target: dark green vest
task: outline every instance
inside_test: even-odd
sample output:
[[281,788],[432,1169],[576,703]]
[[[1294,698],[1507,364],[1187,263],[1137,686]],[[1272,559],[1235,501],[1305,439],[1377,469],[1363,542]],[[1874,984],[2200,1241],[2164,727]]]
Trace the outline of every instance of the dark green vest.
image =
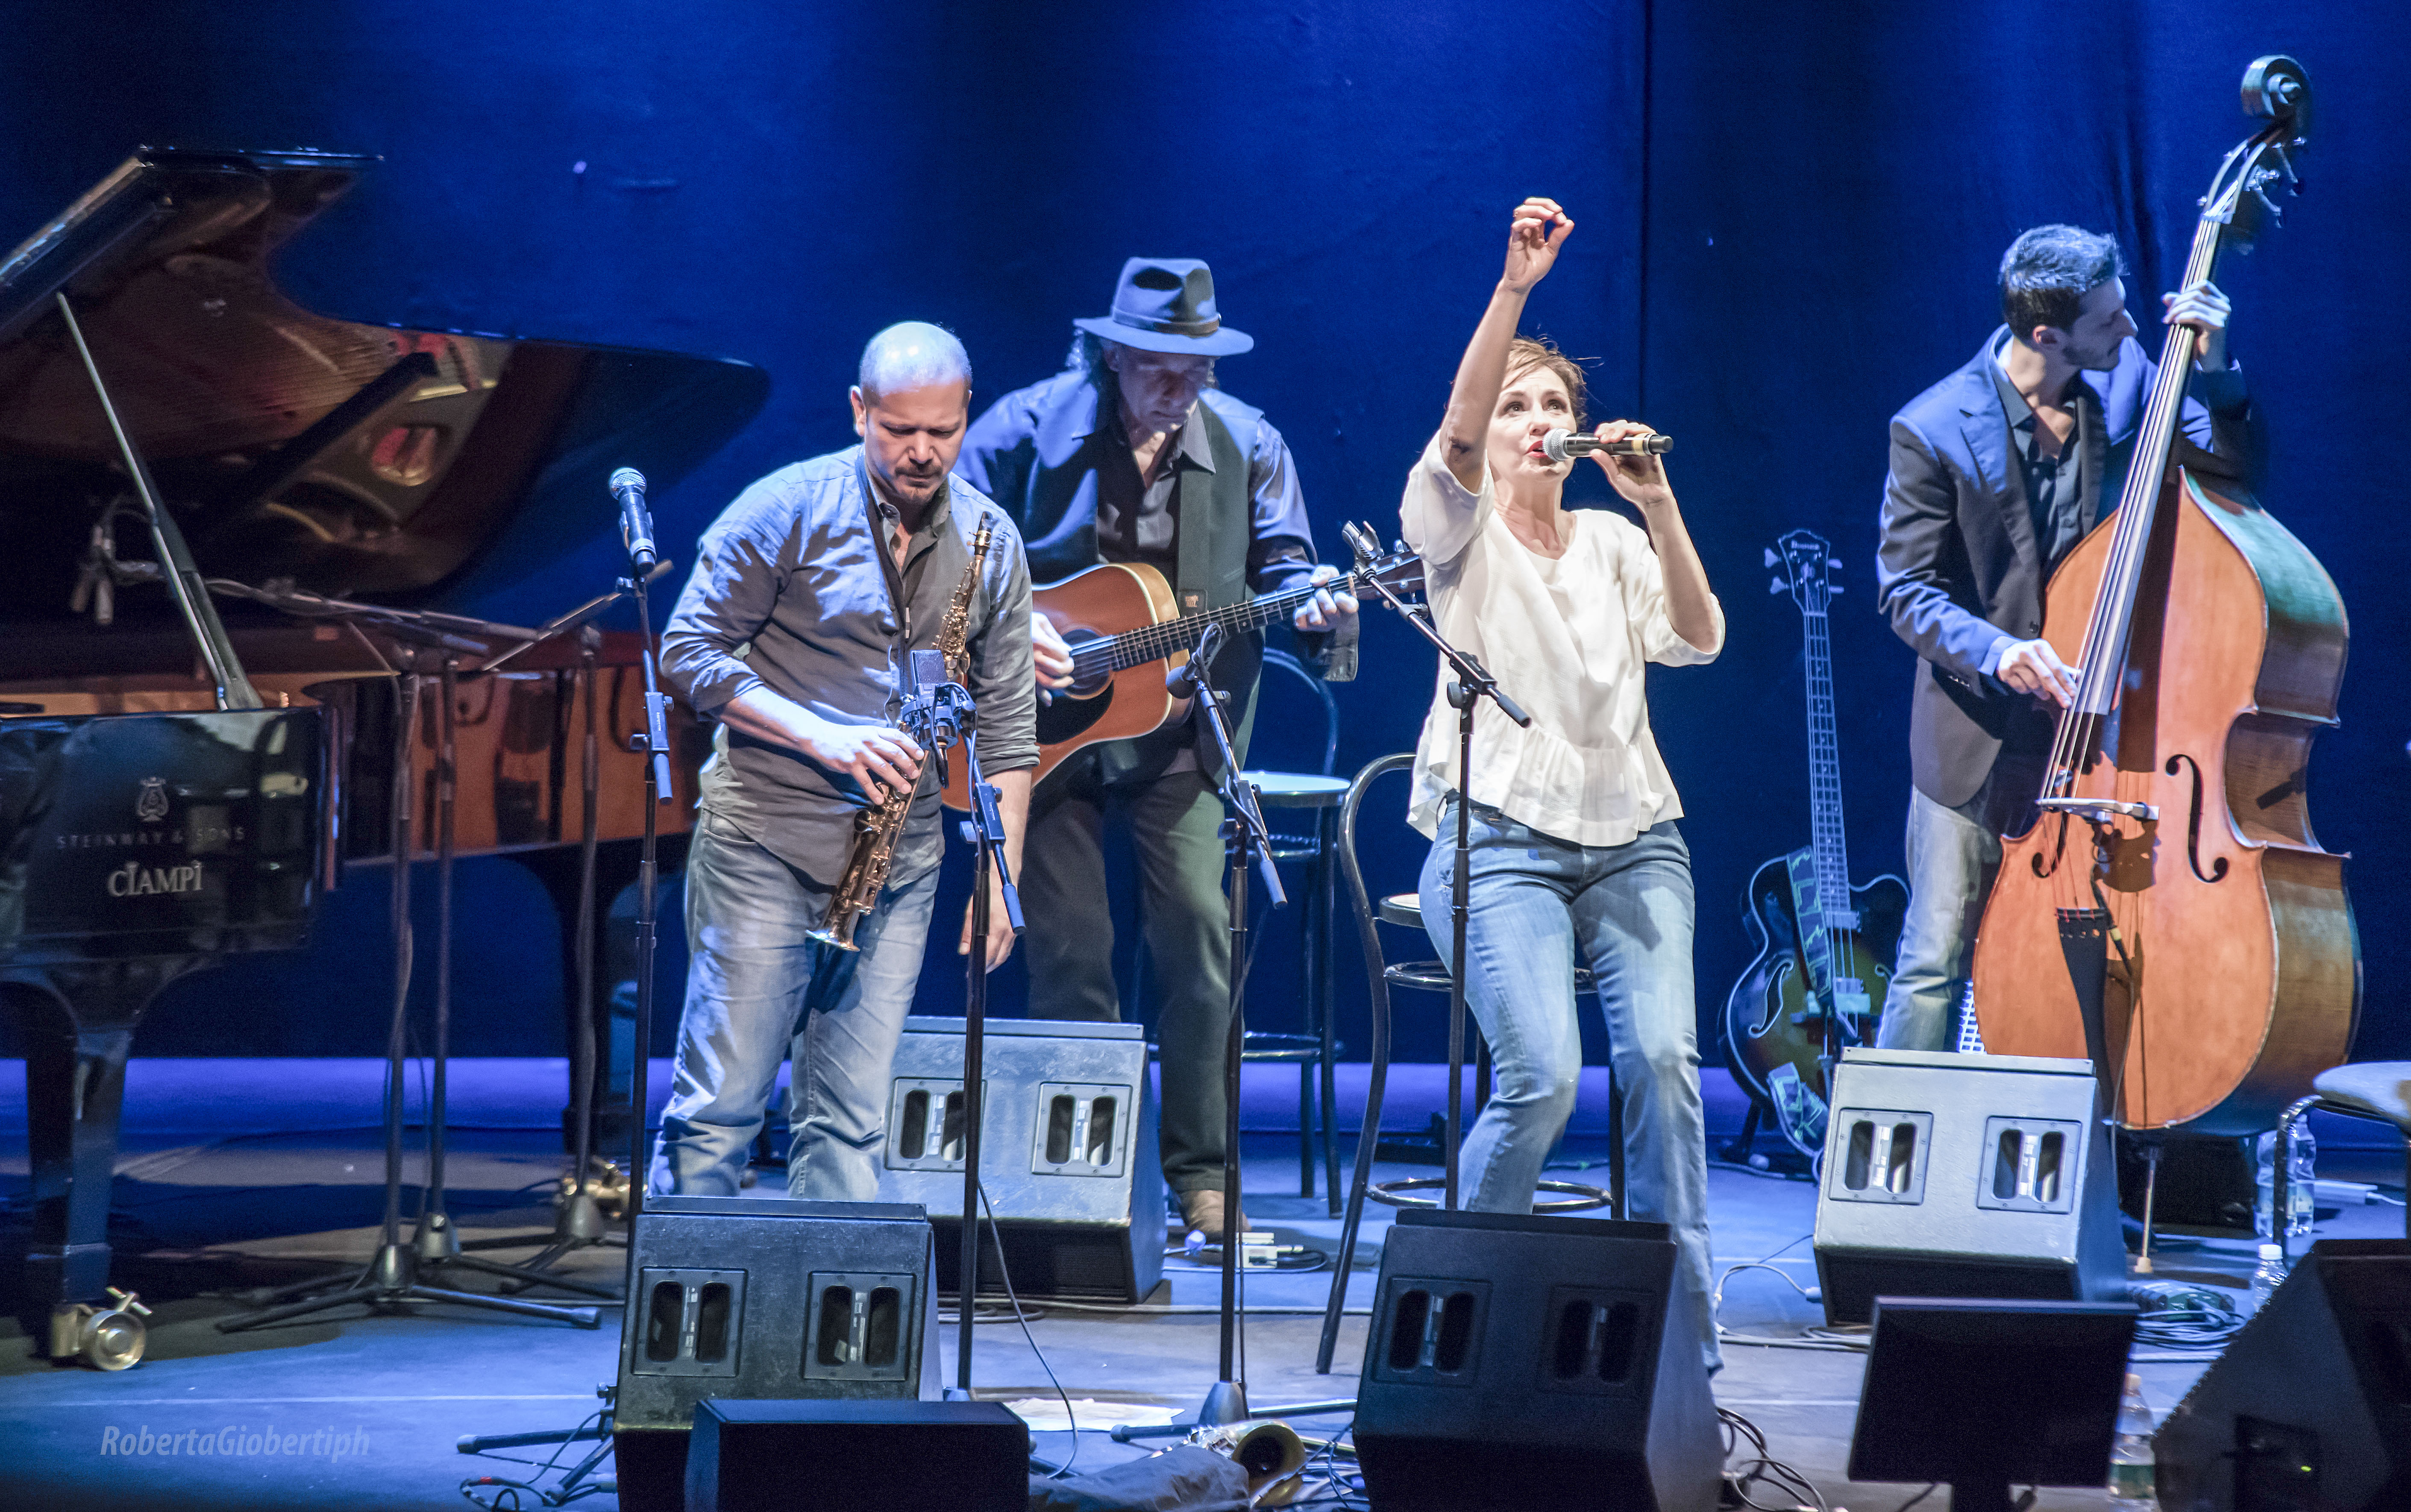
[[[1178,613],[1183,616],[1249,601],[1247,562],[1253,531],[1249,454],[1215,409],[1201,400],[1196,412],[1213,458],[1213,472],[1184,467],[1176,483],[1176,568],[1173,586]],[[1179,748],[1193,741],[1199,766],[1211,777],[1220,771],[1220,755],[1211,737],[1192,719],[1146,738],[1110,743],[1097,749],[1102,778],[1107,781],[1139,779],[1160,770]],[[1264,639],[1262,630],[1227,638],[1211,669],[1210,684],[1229,695],[1234,745],[1243,762],[1252,727]],[[1089,492],[1090,560],[1094,558],[1094,502]],[[1091,445],[1122,443],[1118,433],[1091,438]]]

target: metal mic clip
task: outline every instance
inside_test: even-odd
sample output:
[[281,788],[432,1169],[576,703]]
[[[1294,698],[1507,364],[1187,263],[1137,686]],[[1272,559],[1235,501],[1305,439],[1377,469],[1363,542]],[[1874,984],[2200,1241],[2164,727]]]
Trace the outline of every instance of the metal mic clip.
[[1341,532],[1344,540],[1351,548],[1360,568],[1368,566],[1380,553],[1378,540],[1367,526],[1351,522],[1343,524]]

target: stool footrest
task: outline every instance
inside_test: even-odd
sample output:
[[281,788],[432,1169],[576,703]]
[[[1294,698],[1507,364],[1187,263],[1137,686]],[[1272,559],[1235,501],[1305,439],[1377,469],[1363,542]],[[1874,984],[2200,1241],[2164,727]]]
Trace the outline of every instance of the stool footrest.
[[[1544,1180],[1536,1184],[1539,1191],[1570,1194],[1562,1199],[1536,1200],[1531,1210],[1536,1214],[1567,1213],[1609,1206],[1613,1199],[1607,1192],[1587,1185],[1557,1180]],[[1397,1208],[1439,1208],[1441,1199],[1414,1197],[1405,1194],[1424,1190],[1445,1190],[1445,1177],[1414,1177],[1372,1184],[1366,1189],[1368,1199]]]

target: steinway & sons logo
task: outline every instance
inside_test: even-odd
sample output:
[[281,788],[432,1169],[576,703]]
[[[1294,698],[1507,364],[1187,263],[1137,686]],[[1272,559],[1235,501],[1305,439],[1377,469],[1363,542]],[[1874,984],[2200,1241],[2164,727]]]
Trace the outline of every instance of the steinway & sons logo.
[[167,865],[149,865],[131,859],[107,872],[102,884],[110,896],[123,898],[197,894],[204,890],[203,862],[191,856],[196,849],[217,849],[245,841],[245,825],[212,821],[200,813],[188,815],[184,823],[168,824],[172,807],[165,777],[140,778],[132,808],[139,827],[124,831],[58,834],[52,838],[62,850],[171,848],[183,854]]

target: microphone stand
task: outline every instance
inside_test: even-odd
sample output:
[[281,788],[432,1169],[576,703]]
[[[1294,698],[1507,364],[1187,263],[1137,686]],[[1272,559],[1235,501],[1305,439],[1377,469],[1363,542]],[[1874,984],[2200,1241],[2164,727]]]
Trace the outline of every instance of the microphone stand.
[[[1444,1209],[1454,1212],[1460,1205],[1461,1104],[1467,1014],[1465,988],[1468,920],[1469,909],[1470,815],[1469,781],[1476,708],[1481,698],[1489,698],[1516,725],[1527,727],[1531,719],[1506,694],[1475,657],[1454,647],[1439,632],[1427,605],[1408,603],[1376,574],[1362,574],[1385,602],[1430,642],[1455,675],[1447,691],[1448,701],[1458,712],[1457,808],[1451,913],[1452,934],[1449,1058],[1445,1117]],[[1342,534],[1362,562],[1377,554],[1377,540],[1365,526],[1344,526]],[[1344,1285],[1345,1269],[1337,1274]]]
[[[578,700],[584,710],[580,764],[582,808],[575,951],[577,966],[572,1018],[571,1072],[574,1177],[558,1202],[553,1234],[542,1241],[513,1236],[466,1242],[458,1247],[467,1250],[520,1248],[541,1243],[540,1252],[516,1266],[505,1291],[546,1281],[615,1301],[620,1291],[559,1276],[558,1262],[572,1252],[592,1247],[626,1245],[626,1234],[609,1228],[590,1187],[593,1162],[593,1099],[597,1068],[593,1019],[595,978],[595,897],[598,855],[599,767],[596,701],[599,634],[591,622],[636,590],[631,579],[621,578],[612,589],[569,610],[527,633],[531,637],[480,663],[477,672],[494,673],[536,645],[574,631],[579,636]],[[643,576],[648,584],[669,572],[674,564],[664,559]]]
[[[947,680],[907,703],[904,727],[933,754],[942,789],[947,782],[945,751],[959,738],[966,764],[972,816],[961,822],[959,834],[974,848],[971,934],[964,1016],[963,1118],[964,1175],[957,1280],[957,1347],[956,1383],[944,1392],[947,1401],[972,1401],[975,1304],[979,1281],[979,1221],[982,1209],[980,1133],[983,1117],[984,1027],[987,990],[987,933],[991,918],[990,881],[997,883],[1012,931],[1018,938],[1026,929],[1020,902],[1006,857],[998,790],[986,782],[977,756],[976,731],[964,718],[975,714],[975,705],[963,686]],[[928,656],[942,669],[940,652],[913,652],[914,661]]]
[[[555,1280],[460,1254],[444,1200],[445,1071],[448,1057],[448,986],[455,704],[460,651],[486,652],[495,640],[522,640],[532,632],[451,616],[434,616],[248,588],[212,579],[211,591],[256,600],[306,618],[342,618],[404,645],[399,648],[390,781],[391,914],[394,957],[385,1100],[385,1203],[378,1246],[367,1265],[329,1289],[323,1277],[272,1288],[262,1300],[271,1304],[216,1321],[219,1332],[240,1331],[358,1303],[374,1312],[403,1310],[409,1301],[446,1302],[596,1328],[600,1320],[593,1305],[552,1305],[431,1286],[425,1278],[457,1267],[539,1282]],[[407,1011],[414,956],[410,896],[416,837],[413,806],[424,662],[440,654],[435,791],[438,892],[436,1038],[430,1119],[429,1168],[416,1230],[408,1243],[402,1238],[401,1199],[407,1052]]]
[[[644,682],[645,727],[626,737],[629,750],[646,755],[647,799],[637,881],[636,938],[637,986],[631,1073],[630,1165],[625,1213],[629,1236],[622,1295],[635,1296],[636,1247],[632,1241],[650,1181],[647,1115],[658,893],[658,807],[673,800],[666,726],[667,696],[660,692],[646,584],[668,569],[665,562],[642,568],[632,557],[629,573],[619,580],[615,592],[571,612],[553,624],[565,629],[627,595],[635,599],[642,647],[639,658]],[[612,1490],[616,1482],[593,1476],[616,1445],[616,1386],[607,1383],[597,1391],[606,1403],[595,1427],[497,1435],[464,1435],[454,1446],[460,1454],[476,1455],[497,1448],[596,1440],[597,1447],[567,1471],[557,1488],[535,1493],[545,1505],[558,1506],[592,1492]]]
[[1225,696],[1208,682],[1209,665],[1222,634],[1220,625],[1209,621],[1188,662],[1166,677],[1168,691],[1194,699],[1192,714],[1211,734],[1220,760],[1220,792],[1232,812],[1221,826],[1229,858],[1228,899],[1230,949],[1229,974],[1230,1010],[1224,1066],[1225,1112],[1219,1376],[1197,1413],[1196,1426],[1217,1426],[1247,1419],[1249,1416],[1242,1368],[1239,1262],[1245,1241],[1240,1230],[1240,1112],[1244,1048],[1246,980],[1249,959],[1249,869],[1260,865],[1271,907],[1283,908],[1287,900],[1272,854],[1272,841],[1260,807],[1256,787],[1242,772],[1228,724]]

